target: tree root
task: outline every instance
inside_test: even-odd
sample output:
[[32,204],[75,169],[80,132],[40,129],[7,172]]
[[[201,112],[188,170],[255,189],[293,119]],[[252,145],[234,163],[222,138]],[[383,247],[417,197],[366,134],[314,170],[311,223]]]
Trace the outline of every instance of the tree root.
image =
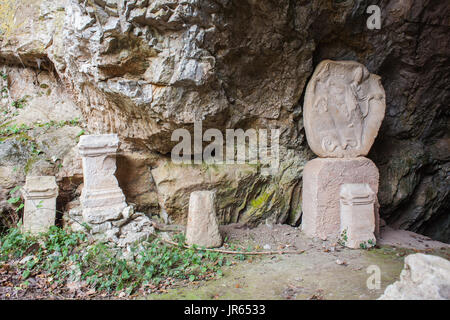
[[[199,251],[205,251],[216,252],[226,254],[232,254],[239,255],[237,254],[248,255],[272,255],[279,254],[277,255],[286,254],[300,254],[304,253],[304,250],[292,251],[281,250],[279,251],[252,251],[248,252],[242,251],[237,251],[218,249],[212,249],[208,248],[202,249],[203,248],[194,247],[183,244],[182,247],[186,248],[187,249],[193,249]],[[158,237],[158,238],[167,243],[176,246],[180,246],[180,244],[163,238]]]

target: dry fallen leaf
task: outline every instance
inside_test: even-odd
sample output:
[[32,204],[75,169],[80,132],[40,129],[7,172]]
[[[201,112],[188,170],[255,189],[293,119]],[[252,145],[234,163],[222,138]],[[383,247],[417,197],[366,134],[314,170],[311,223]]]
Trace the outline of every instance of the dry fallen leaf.
[[96,290],[95,289],[91,289],[87,291],[86,294],[86,295],[90,295],[95,294]]
[[67,282],[67,287],[70,291],[74,291],[80,289],[81,287],[81,286],[80,282],[69,282],[68,284]]

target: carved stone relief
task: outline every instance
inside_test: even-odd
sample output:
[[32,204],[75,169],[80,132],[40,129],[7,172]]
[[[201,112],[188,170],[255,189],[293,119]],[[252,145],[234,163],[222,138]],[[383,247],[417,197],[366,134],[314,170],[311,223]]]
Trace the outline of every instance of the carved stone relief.
[[304,123],[307,139],[311,149],[320,157],[354,157],[367,155],[374,141],[385,114],[385,93],[379,76],[369,73],[365,66],[353,61],[338,61],[324,60],[317,67],[307,87],[304,106]]

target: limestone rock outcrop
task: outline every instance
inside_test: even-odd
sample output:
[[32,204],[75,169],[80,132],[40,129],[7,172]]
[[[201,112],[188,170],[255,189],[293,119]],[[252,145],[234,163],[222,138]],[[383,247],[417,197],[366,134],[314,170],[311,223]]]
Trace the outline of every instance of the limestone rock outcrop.
[[[12,210],[6,200],[10,189],[25,182],[25,173],[13,167],[31,167],[34,174],[57,175],[61,193],[58,202],[60,207],[79,196],[76,190],[81,181],[74,148],[81,130],[91,133],[117,133],[123,142],[121,158],[118,162],[118,178],[126,197],[136,203],[137,209],[166,212],[168,216],[180,217],[180,205],[187,206],[187,194],[180,195],[181,201],[172,193],[161,195],[150,173],[165,163],[175,142],[170,141],[171,132],[178,127],[192,131],[194,119],[202,119],[204,129],[211,128],[280,128],[280,143],[288,157],[281,157],[279,174],[265,179],[256,173],[246,181],[251,191],[238,190],[232,205],[235,217],[256,223],[275,216],[278,222],[300,223],[302,165],[312,157],[304,138],[302,106],[306,83],[321,60],[355,60],[367,67],[368,72],[381,76],[386,96],[386,117],[369,156],[380,169],[380,193],[381,215],[394,226],[424,233],[440,240],[450,241],[449,195],[448,182],[450,159],[448,124],[448,68],[449,44],[448,5],[441,1],[381,1],[382,13],[381,30],[367,30],[366,2],[362,1],[281,1],[189,0],[178,1],[68,0],[5,0],[0,3],[0,70],[6,74],[7,86],[15,89],[34,88],[23,109],[8,106],[11,116],[17,111],[22,115],[8,117],[19,125],[31,111],[42,111],[43,123],[65,115],[67,121],[79,117],[80,123],[59,128],[51,127],[52,139],[39,145],[41,159],[31,152],[31,145],[22,143],[18,134],[0,142],[0,198],[2,210]],[[25,97],[25,91],[12,90],[13,101],[2,101],[2,107]],[[217,195],[219,202],[229,193],[224,182]],[[26,74],[33,75],[26,84],[22,81]],[[40,127],[26,132],[31,138]],[[211,182],[201,188],[212,189]],[[54,155],[61,160],[50,161]],[[218,215],[225,215],[226,210],[219,211]],[[177,203],[172,211],[170,203]],[[52,81],[43,81],[44,76]]]
[[405,264],[400,276],[400,280],[388,286],[379,300],[450,300],[450,263],[447,259],[436,256],[418,253],[410,255],[405,258]]

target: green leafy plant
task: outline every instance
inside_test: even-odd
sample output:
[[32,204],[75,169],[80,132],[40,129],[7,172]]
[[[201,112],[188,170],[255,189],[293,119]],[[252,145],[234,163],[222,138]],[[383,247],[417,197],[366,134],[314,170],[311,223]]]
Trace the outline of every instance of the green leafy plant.
[[85,131],[83,130],[81,130],[77,135],[76,137],[78,138],[79,137],[85,134]]
[[[15,208],[16,213],[17,212],[23,208],[24,206],[20,195],[17,195],[17,192],[20,188],[20,186],[15,186],[9,193],[10,196],[7,200],[8,203],[12,204],[17,205],[17,208]],[[16,194],[16,196],[13,195]]]
[[11,105],[17,109],[22,109],[26,104],[27,100],[29,97],[30,96],[26,96],[24,97],[23,97],[17,100],[14,100]]
[[19,134],[27,131],[30,130],[30,126],[29,128],[26,124],[22,124],[18,126],[17,124],[13,124],[13,125],[4,127],[0,131],[0,136],[7,136]]
[[361,242],[359,246],[360,246],[361,249],[365,249],[366,250],[374,246],[375,246],[376,243],[374,239],[369,239],[366,243],[366,241]]
[[22,257],[25,252],[31,245],[35,243],[35,239],[27,234],[23,234],[20,230],[20,225],[16,228],[11,228],[5,235],[0,238],[0,261],[5,261],[11,258],[17,258]]
[[132,257],[125,258],[117,247],[101,242],[91,244],[84,233],[70,232],[54,226],[48,232],[35,237],[25,233],[21,233],[18,228],[13,228],[0,239],[0,260],[19,259],[27,257],[26,262],[17,264],[21,271],[23,281],[39,274],[51,275],[52,281],[61,284],[72,280],[84,281],[91,287],[99,291],[114,293],[124,291],[129,294],[138,288],[151,286],[157,287],[174,279],[193,281],[201,280],[223,275],[221,267],[231,264],[222,253],[207,251],[201,248],[193,248],[187,249],[183,246],[184,242],[184,235],[176,236],[178,246],[169,245],[156,238],[150,241],[131,247]]
[[35,155],[39,155],[40,154],[44,152],[40,149],[39,148],[35,142],[31,142],[31,153]]
[[338,244],[342,245],[340,246],[345,246],[348,240],[347,231],[347,229],[343,229],[341,233],[338,240]]

